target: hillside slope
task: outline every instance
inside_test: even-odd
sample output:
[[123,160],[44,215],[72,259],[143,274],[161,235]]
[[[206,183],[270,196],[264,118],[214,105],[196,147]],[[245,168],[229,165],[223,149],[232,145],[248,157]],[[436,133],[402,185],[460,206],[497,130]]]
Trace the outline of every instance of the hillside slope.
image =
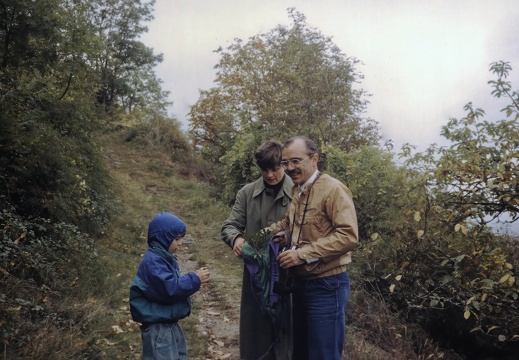
[[[113,322],[105,339],[98,344],[103,348],[103,357],[109,359],[140,359],[141,346],[139,327],[131,321],[127,299],[129,288],[146,247],[147,224],[158,211],[170,211],[181,217],[187,223],[187,232],[182,249],[177,255],[183,273],[205,266],[211,269],[211,281],[193,296],[193,310],[191,316],[181,321],[187,340],[190,359],[239,359],[238,340],[242,264],[220,239],[220,226],[229,214],[230,208],[217,202],[210,186],[186,175],[190,173],[186,168],[173,161],[171,156],[147,143],[125,142],[122,135],[114,139],[112,134],[105,142],[104,155],[121,201],[121,213],[112,220],[112,230],[98,241],[100,255],[111,270],[116,289],[108,289],[114,313],[109,315]],[[458,359],[452,352],[440,349],[413,325],[403,323],[386,305],[382,299],[375,299],[364,289],[357,272],[353,266],[350,273],[352,290],[347,313],[348,326],[343,359],[358,360],[427,359]]]
[[182,273],[195,270],[201,266],[208,266],[211,271],[211,281],[192,297],[193,309],[191,316],[180,322],[187,337],[190,359],[238,359],[238,333],[239,299],[241,288],[241,264],[219,237],[220,226],[229,210],[211,199],[210,188],[206,185],[180,175],[182,169],[158,149],[120,140],[106,141],[105,157],[121,200],[122,213],[112,221],[112,234],[103,237],[98,244],[101,256],[114,270],[113,275],[118,278],[118,288],[114,290],[115,303],[120,303],[114,315],[117,323],[113,325],[103,347],[106,358],[132,359],[140,357],[141,346],[138,326],[131,321],[127,299],[129,288],[146,247],[147,224],[158,211],[168,211],[176,214],[187,223],[187,233],[181,249],[177,254]]

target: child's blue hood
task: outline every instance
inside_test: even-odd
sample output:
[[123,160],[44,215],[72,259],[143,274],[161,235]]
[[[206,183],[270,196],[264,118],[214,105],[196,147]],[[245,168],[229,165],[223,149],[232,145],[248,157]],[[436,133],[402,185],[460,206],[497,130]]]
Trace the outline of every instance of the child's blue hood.
[[157,241],[163,247],[168,250],[171,245],[173,241],[177,236],[186,232],[186,227],[185,223],[176,216],[170,213],[163,212],[156,215],[150,223],[148,231],[148,245],[153,241]]

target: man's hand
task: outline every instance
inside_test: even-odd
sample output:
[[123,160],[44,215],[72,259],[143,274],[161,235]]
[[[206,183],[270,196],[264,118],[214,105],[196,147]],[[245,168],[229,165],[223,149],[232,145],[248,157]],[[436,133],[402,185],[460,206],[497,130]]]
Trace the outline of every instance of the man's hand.
[[242,258],[242,247],[245,242],[245,240],[242,236],[239,236],[235,239],[233,247],[233,252],[236,258]]
[[280,247],[282,247],[286,246],[287,240],[286,242],[286,237],[285,232],[282,231],[277,233],[272,238],[274,243],[280,243]]
[[283,269],[285,269],[303,264],[304,260],[300,259],[298,255],[297,250],[287,250],[283,252],[277,257],[277,259],[280,265]]

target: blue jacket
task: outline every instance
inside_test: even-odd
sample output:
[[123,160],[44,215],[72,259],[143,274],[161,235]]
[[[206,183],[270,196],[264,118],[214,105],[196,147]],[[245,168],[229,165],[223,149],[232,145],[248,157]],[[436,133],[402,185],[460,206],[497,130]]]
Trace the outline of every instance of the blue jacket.
[[179,266],[175,257],[167,251],[175,238],[186,231],[186,226],[179,218],[169,213],[159,213],[150,223],[148,233],[148,249],[144,256],[138,269],[137,274],[130,289],[130,309],[133,320],[142,323],[151,323],[177,321],[189,315],[191,308],[190,296],[200,289],[201,281],[193,271],[181,276]]

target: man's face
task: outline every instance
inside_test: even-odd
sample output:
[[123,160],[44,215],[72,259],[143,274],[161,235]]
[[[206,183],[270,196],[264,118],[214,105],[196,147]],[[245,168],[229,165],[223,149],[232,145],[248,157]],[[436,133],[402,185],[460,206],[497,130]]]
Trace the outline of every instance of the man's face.
[[282,179],[284,175],[284,171],[283,167],[280,166],[274,169],[264,169],[260,168],[261,175],[264,181],[268,184],[272,186],[274,186],[278,184]]
[[[285,168],[285,172],[289,175],[295,184],[302,185],[313,175],[317,168],[318,154],[313,154],[312,156],[308,156],[308,150],[304,141],[299,139],[294,141],[294,142],[282,151],[282,162],[288,162]],[[299,164],[295,164],[291,160],[295,160]]]

